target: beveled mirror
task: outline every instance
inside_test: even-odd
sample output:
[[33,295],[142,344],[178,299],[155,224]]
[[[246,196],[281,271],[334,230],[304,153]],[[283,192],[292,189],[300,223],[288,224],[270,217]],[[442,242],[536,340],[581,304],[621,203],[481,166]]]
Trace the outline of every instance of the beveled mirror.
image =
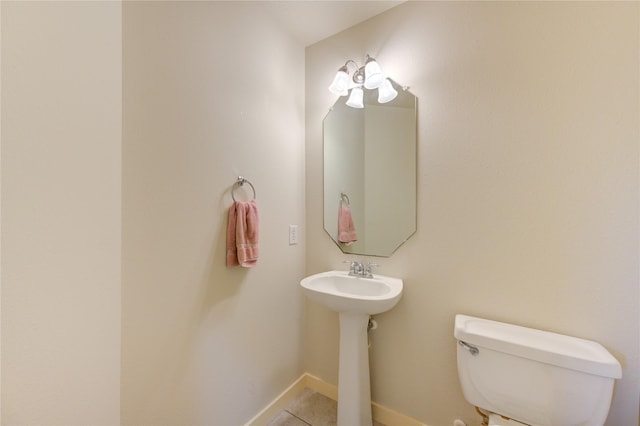
[[[364,90],[364,108],[353,108],[345,104],[345,97],[339,97],[323,121],[324,199],[324,229],[344,253],[388,257],[416,232],[416,168],[417,98],[392,80],[390,81],[399,95],[390,102],[382,104],[378,102],[376,90]],[[350,213],[355,241],[346,240],[339,236],[339,214],[346,207]]]

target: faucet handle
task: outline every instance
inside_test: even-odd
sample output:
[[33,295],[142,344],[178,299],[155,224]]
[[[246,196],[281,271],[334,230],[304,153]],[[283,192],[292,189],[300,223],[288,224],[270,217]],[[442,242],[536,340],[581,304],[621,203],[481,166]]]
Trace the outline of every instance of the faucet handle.
[[346,260],[341,263],[343,263],[348,264],[351,270],[354,266],[354,265],[356,262],[352,260]]
[[346,263],[350,264],[349,273],[349,275],[356,276],[362,276],[364,271],[364,265],[360,262],[356,260],[352,260],[350,261],[343,261],[343,263]]
[[354,271],[357,264],[358,263],[354,260],[344,260],[346,261],[341,262],[349,265],[349,269],[352,273]]
[[377,267],[380,266],[380,265],[376,263],[368,262],[364,272],[367,277],[373,277],[372,270],[373,267]]

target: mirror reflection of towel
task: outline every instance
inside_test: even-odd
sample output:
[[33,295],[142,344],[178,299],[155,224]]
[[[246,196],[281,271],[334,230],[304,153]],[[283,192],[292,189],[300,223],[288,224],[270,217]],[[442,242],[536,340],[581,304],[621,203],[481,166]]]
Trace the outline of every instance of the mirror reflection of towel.
[[357,236],[350,209],[349,205],[348,205],[341,201],[339,209],[338,226],[338,241],[346,245],[350,245],[357,241]]
[[259,238],[259,223],[258,208],[255,200],[244,202],[235,202],[230,208],[228,214],[227,239],[227,245],[226,266],[229,267],[235,266],[252,267],[256,265],[258,260],[259,250],[258,242]]

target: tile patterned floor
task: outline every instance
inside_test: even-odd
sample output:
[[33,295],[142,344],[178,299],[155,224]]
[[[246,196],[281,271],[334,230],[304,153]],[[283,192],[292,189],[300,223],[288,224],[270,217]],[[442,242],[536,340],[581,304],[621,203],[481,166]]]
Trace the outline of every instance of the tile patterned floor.
[[[267,424],[267,426],[337,426],[337,402],[321,394],[307,388],[303,392],[282,411]],[[386,426],[378,422],[374,421],[373,426]]]

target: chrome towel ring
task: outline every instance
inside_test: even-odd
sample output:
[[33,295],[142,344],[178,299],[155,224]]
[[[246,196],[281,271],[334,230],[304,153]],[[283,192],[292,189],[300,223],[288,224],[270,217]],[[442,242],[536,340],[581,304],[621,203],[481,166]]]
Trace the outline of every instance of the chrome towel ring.
[[251,182],[242,176],[238,176],[237,180],[236,181],[233,185],[231,191],[231,195],[234,202],[236,202],[237,201],[234,194],[234,190],[239,186],[240,187],[244,185],[246,183],[251,187],[253,194],[253,200],[257,199],[256,198],[256,192],[254,187]]

